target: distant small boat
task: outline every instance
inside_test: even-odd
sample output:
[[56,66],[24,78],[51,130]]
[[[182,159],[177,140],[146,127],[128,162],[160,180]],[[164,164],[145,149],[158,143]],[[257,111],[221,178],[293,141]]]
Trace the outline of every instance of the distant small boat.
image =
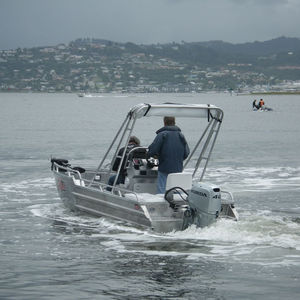
[[263,106],[265,107],[262,107],[258,109],[254,107],[253,110],[254,111],[273,111],[273,109],[269,107]]
[[253,111],[272,111],[273,109],[271,108],[266,106],[263,100],[264,99],[260,99],[260,100],[257,104],[257,100],[255,99],[252,103],[252,107]]
[[89,94],[83,93],[79,93],[78,96],[79,97],[93,98],[96,97],[103,97],[103,95],[92,94],[88,93]]

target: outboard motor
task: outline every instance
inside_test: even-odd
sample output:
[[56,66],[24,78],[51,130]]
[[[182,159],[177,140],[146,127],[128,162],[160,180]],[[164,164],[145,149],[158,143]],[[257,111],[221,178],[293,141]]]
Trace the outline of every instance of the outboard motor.
[[204,227],[209,225],[215,222],[219,216],[221,211],[221,193],[220,188],[214,185],[209,184],[205,183],[194,183],[188,197],[189,209],[185,212],[184,223],[184,229],[193,224],[194,224],[198,227]]

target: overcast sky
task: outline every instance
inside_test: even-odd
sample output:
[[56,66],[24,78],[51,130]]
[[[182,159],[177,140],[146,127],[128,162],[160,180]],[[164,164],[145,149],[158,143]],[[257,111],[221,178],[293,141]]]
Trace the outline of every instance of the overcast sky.
[[73,40],[86,37],[107,39],[118,42],[131,42],[139,44],[178,42],[184,41],[189,42],[216,40],[222,40],[227,42],[238,43],[269,40],[280,36],[293,37],[300,37],[300,0],[0,0],[0,49],[9,49],[39,46],[56,45],[60,43],[68,43]]

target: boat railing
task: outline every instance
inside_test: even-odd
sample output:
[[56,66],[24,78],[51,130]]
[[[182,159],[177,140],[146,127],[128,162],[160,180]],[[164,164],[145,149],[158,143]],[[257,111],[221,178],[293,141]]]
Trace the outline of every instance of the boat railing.
[[81,174],[78,170],[74,169],[69,166],[67,166],[61,165],[55,162],[53,164],[53,170],[58,173],[62,171],[60,170],[64,170],[68,176],[74,175],[75,172],[78,177],[78,179],[83,180],[81,176]]
[[[225,190],[221,190],[221,196],[222,204],[230,204],[234,203],[234,201],[233,194],[230,192]],[[226,196],[224,199],[222,196],[222,194],[225,194]]]
[[[79,171],[68,166],[64,166],[60,165],[55,162],[53,164],[53,171],[58,172],[56,173],[61,173],[62,169],[68,177],[73,177],[74,181],[75,186],[76,185],[93,188],[97,188],[98,189],[102,192],[118,195],[118,196],[123,197],[125,193],[126,194],[133,194],[137,202],[139,202],[139,198],[135,192],[122,187],[114,186],[114,187],[108,184],[102,182],[98,182],[93,178],[92,180],[84,178],[82,178],[81,174]],[[97,173],[96,170],[95,173]]]
[[137,193],[135,192],[122,187],[116,186],[112,186],[106,183],[100,182],[96,182],[98,181],[93,179],[91,180],[87,179],[83,179],[81,180],[85,182],[85,186],[86,186],[89,188],[99,188],[101,192],[112,194],[116,195],[120,197],[124,197],[125,194],[132,194],[135,198],[137,202],[140,202]]

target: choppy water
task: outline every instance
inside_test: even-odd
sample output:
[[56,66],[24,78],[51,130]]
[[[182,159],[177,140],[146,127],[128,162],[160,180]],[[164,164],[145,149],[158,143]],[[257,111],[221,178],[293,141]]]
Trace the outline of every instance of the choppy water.
[[[104,95],[100,97],[80,98],[75,95],[39,94],[0,94],[1,113],[0,126],[0,299],[270,299],[298,299],[300,292],[300,160],[299,156],[300,142],[300,100],[298,96],[265,96],[265,103],[273,108],[274,112],[251,112],[251,105],[253,98],[248,96],[231,96],[223,94],[197,95]],[[139,102],[165,102],[212,103],[224,108],[225,116],[219,139],[205,179],[216,183],[233,193],[240,216],[240,222],[223,220],[208,228],[200,229],[192,227],[183,232],[160,234],[142,230],[120,222],[73,213],[64,207],[58,197],[50,170],[49,155],[67,158],[73,162],[87,166],[98,165],[99,160],[130,107]],[[147,126],[140,128],[138,134],[146,146],[154,138],[154,130],[160,126],[157,122],[154,127]],[[179,125],[186,131],[189,126],[188,121]],[[195,132],[188,137],[192,143]]]

